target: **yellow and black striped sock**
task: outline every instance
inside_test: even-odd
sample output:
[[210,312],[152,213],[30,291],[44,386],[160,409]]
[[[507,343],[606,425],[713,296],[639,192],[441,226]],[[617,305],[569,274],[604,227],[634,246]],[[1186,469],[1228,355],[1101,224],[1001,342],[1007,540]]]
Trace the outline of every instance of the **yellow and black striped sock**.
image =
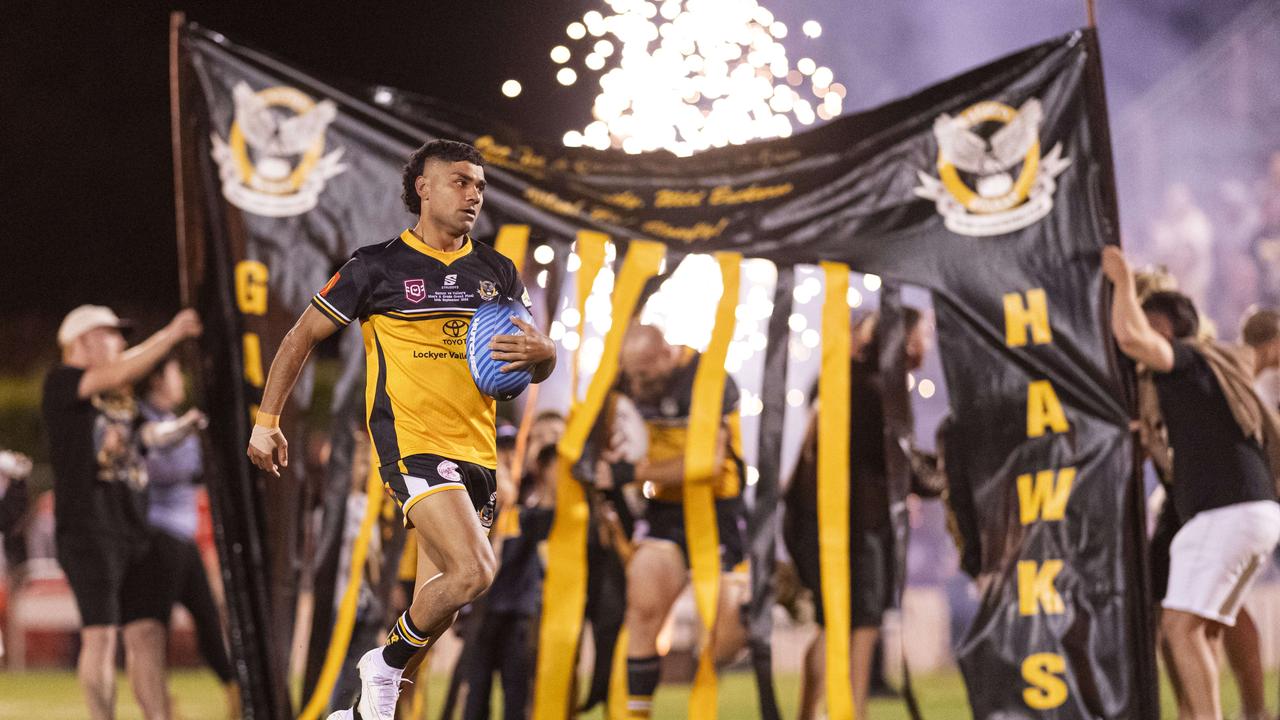
[[416,627],[406,610],[397,620],[389,633],[387,643],[383,650],[383,659],[389,666],[403,670],[414,655],[429,644],[429,638],[427,634]]
[[651,717],[652,699],[659,681],[660,657],[656,656],[627,659],[627,684],[628,688],[627,709],[627,720],[647,720]]

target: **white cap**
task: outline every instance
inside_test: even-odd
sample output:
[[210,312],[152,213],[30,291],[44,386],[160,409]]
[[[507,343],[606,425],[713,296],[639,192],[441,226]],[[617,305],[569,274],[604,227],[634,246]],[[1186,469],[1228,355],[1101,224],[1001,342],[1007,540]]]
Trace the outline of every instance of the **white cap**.
[[69,312],[60,325],[57,335],[59,345],[64,347],[86,332],[100,327],[121,328],[126,328],[130,326],[129,322],[119,318],[110,308],[98,305],[82,305]]

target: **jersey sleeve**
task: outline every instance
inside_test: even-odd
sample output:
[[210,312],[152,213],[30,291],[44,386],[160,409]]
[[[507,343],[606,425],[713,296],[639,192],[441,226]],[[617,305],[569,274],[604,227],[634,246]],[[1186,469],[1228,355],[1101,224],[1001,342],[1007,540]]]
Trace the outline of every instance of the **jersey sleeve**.
[[370,294],[370,286],[366,264],[360,257],[354,256],[339,269],[320,291],[313,296],[310,304],[341,328],[365,314]]
[[530,296],[521,279],[519,273],[515,268],[514,264],[507,261],[507,270],[509,274],[509,278],[503,290],[503,295],[513,300],[517,300],[522,303],[527,310],[532,312],[533,308]]

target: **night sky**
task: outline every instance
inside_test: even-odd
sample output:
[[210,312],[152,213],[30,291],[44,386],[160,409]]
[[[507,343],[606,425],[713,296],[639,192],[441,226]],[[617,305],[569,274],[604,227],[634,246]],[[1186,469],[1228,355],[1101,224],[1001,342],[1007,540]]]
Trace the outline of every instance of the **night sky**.
[[[178,308],[168,101],[168,14],[175,3],[5,2],[0,13],[0,163],[5,211],[1,214],[0,307],[8,321],[0,325],[0,370],[31,362],[36,347],[52,351],[52,328],[66,311],[82,302],[106,302],[154,326]],[[180,6],[192,19],[244,43],[258,46],[319,75],[404,88],[516,121],[525,132],[554,138],[588,123],[593,83],[558,86],[546,52],[564,37],[564,26],[598,3],[589,0],[447,3],[346,2],[331,10],[316,2],[191,2]],[[1079,0],[958,1],[942,5],[921,0],[895,0],[889,7],[874,3],[854,14],[846,1],[763,2],[798,29],[798,20],[812,12],[828,24],[822,48],[809,49],[819,58],[826,56],[851,90],[849,110],[867,106],[1078,25],[1084,19]],[[1228,0],[1203,10],[1189,0],[1112,0],[1113,33],[1135,34],[1150,21],[1165,24],[1183,45],[1161,44],[1166,58],[1194,45],[1247,1]],[[1124,58],[1129,42],[1110,42],[1105,21],[1102,41],[1109,60],[1109,86],[1122,81],[1121,95],[1167,70],[1168,64]],[[515,101],[503,97],[498,88],[510,76],[520,78],[525,90]],[[966,32],[954,33],[955,13],[964,13]],[[893,35],[896,51],[881,48],[887,34]]]
[[[6,206],[1,233],[5,258],[0,306],[8,317],[18,311],[58,317],[80,302],[106,302],[147,315],[177,309],[177,290],[168,99],[168,3],[5,3],[0,60],[3,104],[0,150]],[[557,86],[551,73],[524,78],[525,95],[512,102],[498,91],[507,68],[546,62],[547,37],[556,37],[584,9],[576,2],[522,3],[529,11],[514,13],[499,3],[420,3],[390,10],[386,3],[347,3],[331,12],[312,2],[254,3],[186,3],[188,17],[231,37],[267,49],[319,74],[401,87],[464,104],[484,112],[508,112],[522,105],[522,123],[533,131],[561,135],[569,122],[584,124],[590,119],[569,117],[567,107],[589,108],[589,89]],[[573,102],[575,91],[588,99]]]

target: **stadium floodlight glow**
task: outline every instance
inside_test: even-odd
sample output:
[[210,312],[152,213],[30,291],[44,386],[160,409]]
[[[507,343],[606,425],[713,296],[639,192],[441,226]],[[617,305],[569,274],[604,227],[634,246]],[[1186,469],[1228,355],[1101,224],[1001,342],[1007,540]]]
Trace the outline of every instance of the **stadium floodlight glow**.
[[816,20],[808,20],[803,23],[801,28],[803,33],[810,38],[816,38],[820,36],[822,32],[822,27]]
[[[579,56],[583,65],[577,72],[595,72],[601,90],[592,106],[594,120],[575,134],[565,133],[565,145],[620,149],[633,154],[664,149],[682,157],[705,149],[791,135],[797,123],[804,125],[839,115],[843,104],[825,99],[835,78],[829,68],[806,89],[802,80],[819,69],[813,58],[802,58],[793,69],[781,40],[788,36],[787,27],[756,0],[608,0],[567,27],[567,36],[585,45],[567,54]],[[577,79],[567,66],[558,71],[556,80],[568,86]],[[812,19],[802,28],[808,37],[817,37],[822,28]],[[562,52],[551,56],[559,64]]]
[[570,50],[565,45],[557,45],[551,49],[550,56],[553,61],[558,64],[562,64],[569,61],[571,54]]
[[522,87],[518,80],[510,79],[503,83],[501,90],[504,95],[509,98],[515,98],[521,93]]

